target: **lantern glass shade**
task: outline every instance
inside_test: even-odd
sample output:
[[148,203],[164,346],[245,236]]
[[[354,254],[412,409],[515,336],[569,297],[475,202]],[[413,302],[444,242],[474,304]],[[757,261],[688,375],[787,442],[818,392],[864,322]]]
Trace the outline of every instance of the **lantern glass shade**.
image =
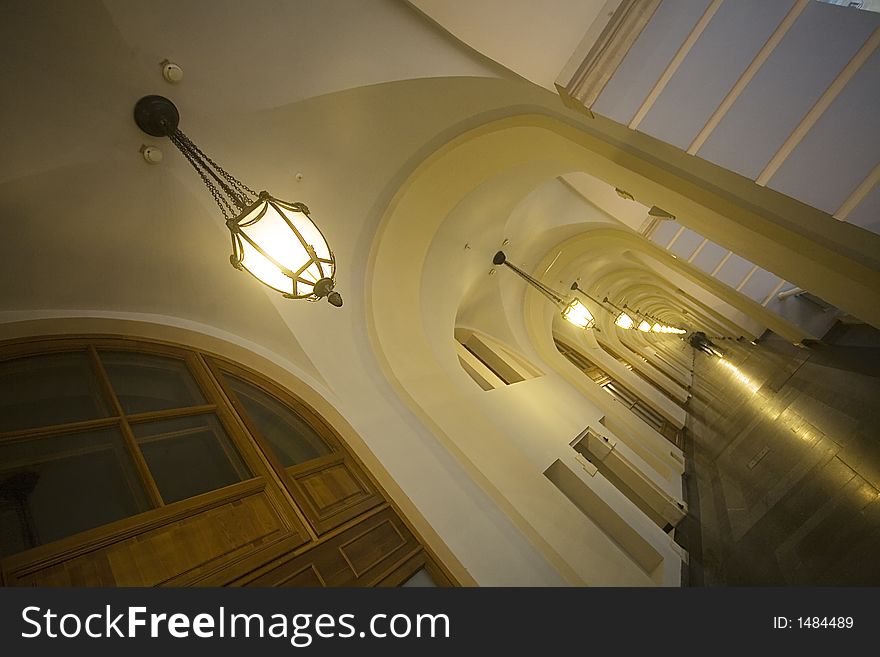
[[638,327],[638,330],[644,332],[651,332],[652,328],[650,324],[650,323],[645,320],[642,320]]
[[257,202],[247,208],[237,217],[226,222],[232,234],[233,253],[230,259],[234,267],[247,271],[263,283],[290,298],[318,299],[314,289],[317,282],[323,279],[333,280],[335,275],[335,259],[323,235],[310,218],[306,206],[300,203],[290,203],[276,199],[263,192]]
[[565,320],[582,329],[592,328],[594,324],[594,318],[587,308],[576,299],[574,299],[566,305],[562,312],[562,316]]
[[621,312],[615,320],[615,324],[619,327],[625,329],[632,329],[635,325],[634,321],[627,313]]

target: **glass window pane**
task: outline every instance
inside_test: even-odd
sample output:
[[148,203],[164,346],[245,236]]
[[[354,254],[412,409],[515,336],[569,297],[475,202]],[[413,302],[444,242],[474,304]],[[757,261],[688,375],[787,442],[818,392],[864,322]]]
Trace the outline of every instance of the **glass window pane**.
[[260,389],[238,378],[226,376],[228,382],[261,435],[270,445],[284,467],[298,464],[331,453],[330,448],[311,426],[290,408]]
[[119,431],[114,427],[84,432],[10,442],[0,445],[0,554],[11,554],[142,512],[150,507],[132,460]]
[[99,351],[101,359],[109,379],[125,413],[131,414],[206,404],[205,399],[183,360],[162,356],[125,352],[115,352]]
[[405,587],[436,587],[437,585],[431,577],[425,568],[421,568],[400,586]]
[[650,410],[646,408],[639,403],[637,403],[632,408],[633,412],[656,430],[660,430],[663,424],[663,420]]
[[248,479],[251,475],[224,429],[214,415],[199,415],[131,425],[133,431],[165,503],[170,503],[220,488]]
[[19,358],[0,363],[0,432],[108,417],[108,409],[102,394],[88,354],[84,351]]
[[603,386],[604,390],[619,401],[629,407],[633,405],[637,400],[624,389],[618,387],[612,381]]

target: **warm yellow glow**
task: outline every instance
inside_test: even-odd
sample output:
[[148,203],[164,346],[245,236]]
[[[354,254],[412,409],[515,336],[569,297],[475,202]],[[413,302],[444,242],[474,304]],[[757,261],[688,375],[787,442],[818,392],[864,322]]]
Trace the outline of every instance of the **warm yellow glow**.
[[635,323],[631,317],[625,313],[621,312],[616,319],[615,324],[620,327],[624,329],[632,329]]
[[294,281],[283,274],[277,266],[265,257],[246,240],[242,240],[242,266],[255,277],[267,285],[285,294],[292,294]]
[[594,324],[594,319],[588,309],[576,299],[570,302],[562,311],[562,317],[569,322],[582,329],[592,328]]
[[644,320],[638,325],[638,330],[644,332],[651,332],[652,328],[650,324],[645,320]]
[[333,278],[335,269],[329,247],[318,229],[304,212],[296,206],[262,196],[259,201],[237,220],[237,231],[232,231],[237,248],[233,256],[234,265],[236,257],[241,266],[263,283],[287,295],[303,297],[311,294],[315,283],[322,278]]
[[655,323],[652,328],[647,322],[642,322],[649,328],[645,329],[642,329],[640,325],[640,330],[651,331],[656,333],[673,334],[683,334],[688,332],[684,329],[680,329],[666,325]]
[[749,392],[756,393],[761,387],[757,384],[740,370],[737,366],[728,361],[723,356],[718,358],[718,362],[733,375],[734,379],[749,389]]

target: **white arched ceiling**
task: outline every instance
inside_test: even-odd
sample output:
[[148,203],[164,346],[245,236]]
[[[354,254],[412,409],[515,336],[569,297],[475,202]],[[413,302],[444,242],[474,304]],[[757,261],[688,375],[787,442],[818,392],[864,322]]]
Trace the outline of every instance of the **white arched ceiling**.
[[[266,346],[320,379],[312,358],[326,350],[318,337],[307,355],[302,346],[303,324],[340,319],[321,305],[280,303],[259,284],[228,266],[229,235],[206,189],[168,140],[149,138],[132,121],[133,102],[146,93],[165,93],[180,105],[182,127],[210,155],[249,185],[307,203],[338,254],[341,292],[356,296],[361,277],[352,265],[365,260],[373,229],[365,220],[396,170],[428,141],[483,112],[536,98],[520,84],[496,78],[503,70],[455,44],[402,2],[312,2],[136,3],[89,0],[48,5],[22,1],[5,2],[0,42],[0,75],[11,92],[0,108],[0,120],[8,126],[0,170],[0,208],[8,225],[4,235],[6,274],[0,283],[3,317],[10,322],[35,312],[138,313],[208,325]],[[172,86],[160,78],[159,60],[171,56],[186,68],[183,82]],[[161,166],[148,166],[137,151],[143,142],[158,145],[166,154]],[[231,48],[244,26],[256,43]]]
[[617,221],[638,232],[642,232],[644,226],[650,218],[648,214],[650,207],[635,200],[620,196],[612,185],[596,177],[583,172],[573,172],[563,176],[564,181],[592,205]]
[[[560,258],[555,271],[562,272],[563,277],[577,275],[578,265],[572,265],[570,260],[587,261],[585,254],[596,248],[608,249],[619,254],[628,251],[636,255],[638,263],[678,288],[684,289],[705,308],[713,308],[719,317],[726,317],[727,321],[751,331],[763,332],[763,327],[767,327],[795,342],[807,336],[804,331],[763,308],[755,302],[729,290],[702,272],[678,260],[633,233],[621,230],[601,229],[572,238],[564,245],[560,245],[560,250],[570,255],[568,259]],[[646,307],[641,309],[654,314],[651,309]],[[570,272],[567,267],[574,267]]]
[[510,75],[491,60],[480,58],[456,46],[406,3],[393,0],[320,0],[255,0],[245,3],[234,0],[155,0],[149,3],[134,3],[127,0],[102,0],[122,40],[132,48],[131,61],[147,76],[152,76],[161,60],[170,58],[185,68],[186,84],[180,86],[180,102],[195,109],[196,105],[224,113],[271,109],[316,96],[384,82],[421,78],[453,76],[503,77]]
[[[682,315],[683,308],[707,319],[717,326],[723,325],[738,335],[744,331],[759,336],[765,327],[730,304],[725,298],[734,296],[729,292],[723,297],[720,292],[714,292],[687,278],[681,272],[685,264],[674,261],[670,264],[659,262],[652,251],[639,242],[628,247],[619,241],[614,245],[602,243],[601,236],[596,234],[595,247],[585,254],[576,268],[581,285],[594,283],[594,296],[605,294],[619,306],[626,304],[629,308],[646,312],[671,322],[677,317],[678,321],[686,324],[690,323]],[[645,284],[655,291],[663,289],[665,302],[661,308],[650,307],[644,296]]]
[[[355,0],[330,0],[319,3],[300,0],[254,0],[248,3],[211,0],[132,2],[124,0],[80,0],[76,3],[4,1],[4,19],[0,29],[0,74],[8,90],[0,114],[6,125],[18,127],[4,134],[5,155],[0,165],[0,181],[53,167],[117,155],[121,159],[130,156],[131,141],[145,138],[130,119],[136,99],[151,92],[169,95],[182,111],[182,128],[194,137],[204,135],[203,119],[220,116],[238,126],[254,119],[247,113],[271,109],[323,94],[395,80],[444,76],[505,77],[503,68],[458,48],[404,3],[387,0],[366,3]],[[169,57],[184,68],[183,83],[169,85],[160,77],[160,62]],[[195,140],[207,150],[214,143]],[[220,132],[229,132],[228,122]]]
[[594,23],[607,21],[619,1],[597,0],[546,0],[539,3],[528,0],[481,0],[466,2],[451,2],[444,0],[409,0],[410,3],[462,42],[534,83],[554,91],[554,83],[577,50],[585,50],[599,34],[590,30]]

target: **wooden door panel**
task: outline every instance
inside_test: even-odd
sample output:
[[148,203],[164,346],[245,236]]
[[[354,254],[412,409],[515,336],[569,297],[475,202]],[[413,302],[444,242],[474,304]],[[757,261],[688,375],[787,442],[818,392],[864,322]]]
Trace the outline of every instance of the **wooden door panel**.
[[372,586],[388,579],[390,574],[410,562],[415,555],[421,554],[421,546],[392,509],[384,509],[338,535],[328,539],[298,556],[288,556],[282,557],[251,575],[237,579],[234,584],[252,586],[303,586],[314,587],[337,586]]
[[356,577],[360,577],[383,560],[406,546],[407,541],[395,524],[386,519],[380,523],[370,528],[339,546],[339,551]]
[[351,460],[342,454],[333,454],[303,465],[287,469],[292,481],[293,493],[314,530],[321,535],[382,503],[383,499]]
[[6,575],[10,584],[22,586],[152,586],[177,583],[197,576],[202,571],[246,555],[262,544],[285,537],[291,545],[301,545],[307,541],[306,537],[290,530],[259,482],[246,482],[237,487],[251,490],[233,498],[201,510],[194,509],[183,517],[171,517],[144,530],[126,530],[125,525],[134,523],[138,518],[117,522],[122,528],[115,538],[108,536],[92,549],[84,549],[74,541],[72,549],[60,551],[50,558],[14,569]]

